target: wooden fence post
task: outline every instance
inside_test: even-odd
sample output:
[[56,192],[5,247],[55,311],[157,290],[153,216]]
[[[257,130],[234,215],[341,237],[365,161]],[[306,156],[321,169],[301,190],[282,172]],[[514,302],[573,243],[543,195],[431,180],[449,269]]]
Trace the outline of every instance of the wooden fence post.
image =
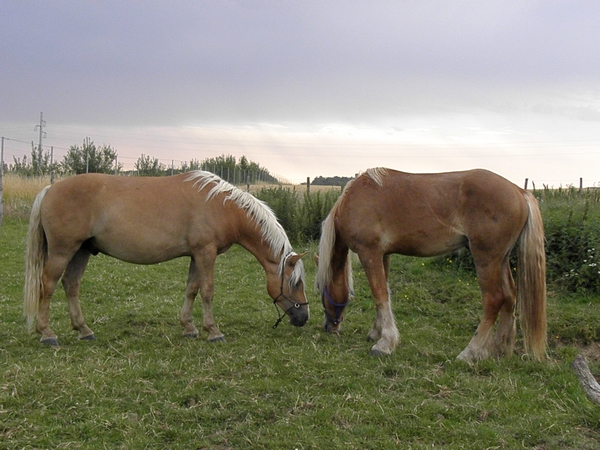
[[528,184],[528,178],[525,178],[524,189],[525,190],[527,190]]
[[310,192],[310,177],[307,177],[307,193],[309,196]]
[[0,225],[2,225],[3,219],[3,183],[4,161],[4,137],[1,137],[0,152]]

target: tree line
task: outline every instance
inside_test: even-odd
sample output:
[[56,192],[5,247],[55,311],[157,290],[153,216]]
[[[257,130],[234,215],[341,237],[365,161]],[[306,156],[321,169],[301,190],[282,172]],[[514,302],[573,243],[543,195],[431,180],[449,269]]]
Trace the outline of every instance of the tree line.
[[164,176],[196,170],[204,170],[209,171],[234,184],[252,184],[261,182],[270,183],[279,183],[278,179],[265,168],[243,156],[239,158],[229,155],[223,155],[202,160],[194,159],[184,162],[179,167],[168,166],[160,162],[158,158],[142,154],[135,163],[133,170],[123,171],[123,164],[118,161],[117,151],[109,145],[98,146],[87,137],[81,146],[75,145],[71,146],[61,161],[53,161],[50,151],[44,151],[38,147],[33,147],[30,156],[21,158],[13,157],[13,164],[4,164],[4,170],[21,176],[30,177],[49,175],[61,176],[88,173],[99,173],[144,176]]

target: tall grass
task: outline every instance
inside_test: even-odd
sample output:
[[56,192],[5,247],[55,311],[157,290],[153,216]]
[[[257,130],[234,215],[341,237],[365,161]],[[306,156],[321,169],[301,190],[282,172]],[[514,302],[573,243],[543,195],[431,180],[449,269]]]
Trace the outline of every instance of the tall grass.
[[24,177],[9,173],[5,173],[2,178],[3,180],[3,197],[4,215],[7,217],[20,217],[25,218],[29,216],[31,205],[36,195],[46,186],[50,184],[50,176],[38,177]]

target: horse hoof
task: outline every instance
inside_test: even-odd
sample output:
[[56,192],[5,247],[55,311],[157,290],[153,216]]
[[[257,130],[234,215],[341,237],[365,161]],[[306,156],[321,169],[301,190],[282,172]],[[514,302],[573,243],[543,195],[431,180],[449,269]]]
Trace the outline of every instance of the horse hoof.
[[370,356],[375,357],[383,357],[391,355],[378,349],[373,348],[370,352]]
[[42,344],[53,347],[60,347],[58,340],[56,337],[52,337],[48,338],[42,338],[40,341]]
[[213,343],[220,342],[226,342],[225,337],[223,336],[219,336],[211,339],[209,339],[209,342]]
[[78,338],[81,340],[91,341],[96,340],[96,338],[94,334],[92,334]]

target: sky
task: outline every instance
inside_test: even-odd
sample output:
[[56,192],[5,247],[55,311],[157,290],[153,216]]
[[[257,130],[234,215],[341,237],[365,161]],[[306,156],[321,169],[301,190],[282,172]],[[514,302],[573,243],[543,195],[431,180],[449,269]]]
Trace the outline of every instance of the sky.
[[600,1],[429,0],[359,1],[266,0],[174,1],[27,1],[0,0],[0,136],[5,137],[4,159],[8,163],[31,153],[31,141],[38,143],[40,116],[43,112],[43,150],[53,148],[54,160],[61,160],[70,145],[81,145],[87,136],[97,145],[108,144],[118,152],[118,161],[130,169],[142,154],[156,158],[167,166],[224,155],[245,156],[283,179],[296,183],[319,176],[351,176],[370,167],[383,166],[409,172],[435,172],[487,168],[522,186],[526,178],[537,186],[600,185]]

